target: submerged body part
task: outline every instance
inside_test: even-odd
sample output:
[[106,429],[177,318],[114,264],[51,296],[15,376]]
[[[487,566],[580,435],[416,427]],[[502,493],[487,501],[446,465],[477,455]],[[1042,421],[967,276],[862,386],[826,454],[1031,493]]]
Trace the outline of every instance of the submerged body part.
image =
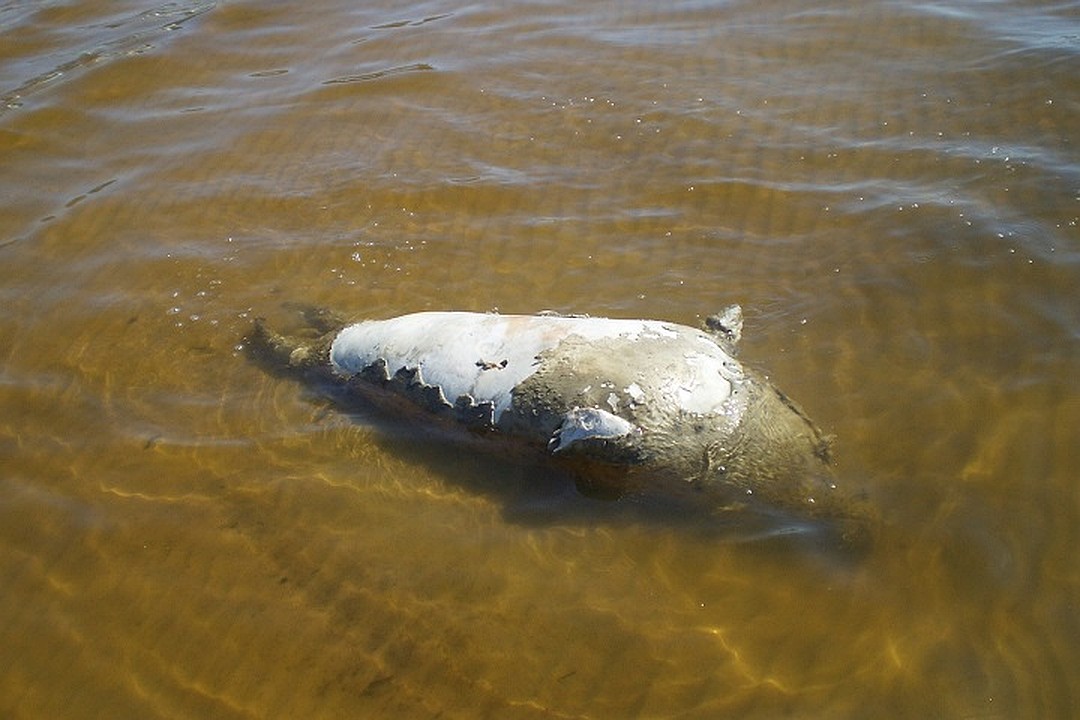
[[452,312],[426,312],[347,325],[324,317],[321,336],[305,341],[274,334],[258,323],[251,345],[282,367],[333,379],[367,398],[403,400],[423,417],[492,441],[527,449],[574,473],[585,487],[609,494],[644,492],[699,494],[718,507],[753,506],[806,518],[861,521],[861,502],[839,489],[831,465],[828,439],[789,398],[734,357],[742,326],[741,309],[734,305],[708,319],[705,330],[656,320],[613,319],[542,314],[529,316]]

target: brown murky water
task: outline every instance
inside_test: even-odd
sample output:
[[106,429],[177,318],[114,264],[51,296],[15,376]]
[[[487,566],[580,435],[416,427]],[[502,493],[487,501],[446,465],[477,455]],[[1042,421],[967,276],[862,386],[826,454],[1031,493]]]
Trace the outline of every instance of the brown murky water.
[[[455,3],[92,2],[0,2],[0,681],[3,717],[388,717],[1071,718],[1080,706],[1080,450],[1080,148],[1080,3],[895,2]],[[753,533],[724,517],[709,524],[628,502],[591,501],[541,473],[424,440],[255,367],[238,348],[255,314],[285,319],[291,301],[331,306],[363,318],[427,309],[562,311],[662,318],[689,324],[735,300],[747,310],[743,357],[763,367],[838,439],[841,477],[862,487],[885,519],[876,544],[855,556],[796,537]]]

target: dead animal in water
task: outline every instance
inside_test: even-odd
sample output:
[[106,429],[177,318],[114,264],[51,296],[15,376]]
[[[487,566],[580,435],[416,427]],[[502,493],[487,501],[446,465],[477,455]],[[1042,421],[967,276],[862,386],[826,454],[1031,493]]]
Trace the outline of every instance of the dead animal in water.
[[318,316],[319,336],[304,340],[273,333],[260,321],[249,339],[251,349],[281,368],[341,383],[349,391],[385,406],[387,400],[404,401],[422,417],[476,437],[525,449],[574,474],[585,486],[623,493],[697,494],[719,508],[750,506],[773,509],[801,518],[860,522],[864,514],[859,501],[838,486],[831,464],[829,440],[794,402],[760,375],[734,358],[742,329],[742,310],[735,304],[708,319],[703,330],[657,320],[615,319],[543,314],[529,316],[454,312],[426,312],[347,324],[326,313]]

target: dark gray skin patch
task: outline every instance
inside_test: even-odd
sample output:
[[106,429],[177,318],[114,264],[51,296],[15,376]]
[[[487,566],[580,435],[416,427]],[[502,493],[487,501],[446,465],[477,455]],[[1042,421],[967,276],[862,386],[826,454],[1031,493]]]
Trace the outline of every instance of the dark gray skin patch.
[[[663,356],[675,359],[669,364],[657,361],[656,347],[631,338],[592,343],[569,339],[543,355],[540,368],[515,389],[511,406],[501,417],[498,428],[512,434],[551,436],[574,407],[593,407],[612,410],[608,399],[614,394],[620,397],[615,414],[640,427],[640,433],[579,443],[556,460],[574,470],[588,485],[606,494],[653,492],[664,494],[705,493],[720,507],[747,505],[783,508],[802,516],[830,518],[860,517],[867,510],[838,488],[832,467],[828,439],[791,400],[758,374],[743,367],[733,383],[732,393],[718,413],[693,413],[682,409],[663,393],[664,382],[681,371],[678,361],[695,347],[668,347]],[[644,389],[635,401],[623,390],[632,384]]]
[[[638,433],[577,443],[572,452],[562,453],[561,463],[579,466],[581,475],[598,476],[593,484],[604,487],[607,492],[634,492],[669,485],[676,491],[685,492],[704,474],[705,448],[719,438],[728,438],[736,428],[746,389],[738,383],[725,405],[731,414],[700,414],[683,411],[666,393],[665,385],[684,371],[684,356],[701,348],[682,338],[662,341],[663,353],[657,353],[657,344],[628,338],[591,342],[570,338],[542,356],[539,369],[514,390],[512,403],[500,420],[499,427],[507,432],[551,437],[568,413],[576,407],[593,407],[609,411],[641,429]],[[626,390],[633,386],[639,391],[632,393]]]
[[348,384],[361,383],[373,386],[402,397],[426,412],[442,418],[448,418],[472,431],[489,431],[494,429],[494,405],[486,400],[478,402],[469,395],[461,395],[451,404],[445,396],[441,387],[425,382],[421,368],[400,368],[391,377],[388,372],[386,361],[380,358],[346,380]]
[[460,395],[454,405],[454,419],[467,428],[474,431],[489,431],[494,429],[494,404],[488,401],[478,402],[469,395]]
[[[406,398],[425,411],[438,415],[445,414],[452,407],[444,395],[440,387],[425,382],[420,367],[415,368],[401,367],[386,383],[387,389]],[[380,359],[376,362],[385,368],[386,362]],[[358,375],[364,376],[363,369]]]

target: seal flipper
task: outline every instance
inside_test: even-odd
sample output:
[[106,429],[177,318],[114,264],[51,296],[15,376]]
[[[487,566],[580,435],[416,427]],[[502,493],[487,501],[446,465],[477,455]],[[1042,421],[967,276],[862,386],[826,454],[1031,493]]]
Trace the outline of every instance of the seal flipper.
[[734,356],[740,343],[743,324],[743,316],[741,306],[737,304],[733,304],[726,307],[719,313],[711,315],[705,319],[705,326],[708,331],[715,336],[725,351]]
[[580,450],[595,445],[594,441],[607,441],[630,436],[638,430],[632,423],[607,411],[597,408],[574,408],[565,414],[561,424],[554,432],[549,442],[549,450],[554,454],[564,453],[569,449]]
[[287,301],[284,305],[286,310],[299,316],[300,324],[290,323],[288,333],[272,330],[263,317],[256,317],[252,330],[244,338],[248,356],[274,373],[294,374],[298,373],[302,375],[312,371],[328,375],[328,352],[334,337],[348,324],[345,317],[324,307]]
[[599,408],[575,408],[562,415],[562,421],[552,434],[547,447],[557,465],[572,475],[581,494],[595,499],[614,500],[622,497],[626,489],[626,477],[628,468],[643,461],[639,449],[634,441],[641,430],[628,421]]
[[270,329],[263,318],[255,318],[252,330],[244,339],[248,355],[271,371],[287,373],[302,373],[324,367],[328,356],[329,345],[334,335],[333,331],[312,340],[307,340],[281,334]]
[[627,487],[627,477],[629,469],[645,461],[641,449],[636,441],[641,432],[640,428],[625,419],[598,408],[574,408],[563,415],[562,421],[552,434],[547,448],[558,464],[575,476],[579,491],[584,495],[595,498],[614,499],[622,496]]

